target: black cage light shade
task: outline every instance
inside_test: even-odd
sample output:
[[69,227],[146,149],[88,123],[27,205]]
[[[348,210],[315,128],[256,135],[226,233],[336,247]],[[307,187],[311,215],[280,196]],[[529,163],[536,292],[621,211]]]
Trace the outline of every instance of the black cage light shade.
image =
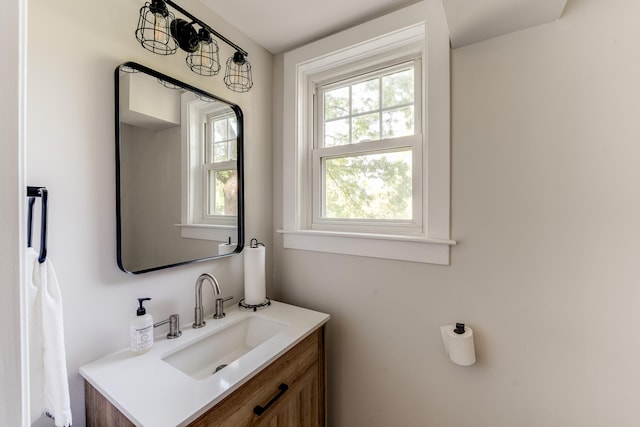
[[147,2],[140,10],[138,25],[135,34],[137,39],[144,48],[154,53],[162,55],[170,55],[175,53],[178,47],[176,41],[172,36],[170,27],[175,17],[167,8],[165,3],[161,0],[152,0],[152,3]]
[[217,42],[211,38],[210,32],[203,28],[198,31],[198,39],[195,50],[187,55],[186,62],[190,69],[195,73],[206,76],[210,76],[218,74],[221,68],[219,57],[219,48]]
[[237,52],[226,61],[226,70],[224,78],[224,82],[229,89],[236,92],[248,92],[253,85],[251,65],[244,55],[240,52]]

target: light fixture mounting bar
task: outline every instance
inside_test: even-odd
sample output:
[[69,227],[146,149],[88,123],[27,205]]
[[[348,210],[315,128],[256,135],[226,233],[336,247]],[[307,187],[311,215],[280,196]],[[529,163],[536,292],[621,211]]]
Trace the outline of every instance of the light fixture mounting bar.
[[219,39],[235,49],[243,55],[248,57],[248,53],[243,49],[237,45],[205,23],[190,13],[180,6],[175,3],[171,0],[165,0],[165,3],[169,5],[176,10],[189,18],[193,21],[197,23]]

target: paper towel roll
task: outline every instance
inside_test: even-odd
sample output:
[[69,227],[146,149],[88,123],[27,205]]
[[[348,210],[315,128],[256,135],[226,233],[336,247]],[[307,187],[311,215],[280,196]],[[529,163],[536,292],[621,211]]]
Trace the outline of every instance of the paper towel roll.
[[222,243],[218,245],[218,255],[222,255],[226,254],[231,253],[236,249],[236,244],[234,243]]
[[441,332],[447,354],[451,360],[453,362],[461,366],[468,366],[472,365],[476,362],[474,341],[472,329],[463,325],[464,333],[460,334],[456,333],[456,324],[441,326]]
[[265,260],[266,250],[265,246],[261,244],[244,248],[244,280],[245,302],[248,305],[258,305],[266,302],[266,287]]

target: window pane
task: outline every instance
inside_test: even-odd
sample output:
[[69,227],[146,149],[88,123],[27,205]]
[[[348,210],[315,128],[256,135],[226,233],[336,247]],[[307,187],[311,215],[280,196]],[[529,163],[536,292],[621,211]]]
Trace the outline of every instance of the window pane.
[[233,140],[228,143],[228,152],[229,154],[227,160],[237,160],[237,140]]
[[237,137],[237,119],[234,117],[230,117],[228,120],[228,126],[229,124],[228,133],[228,138],[226,139],[234,139],[234,141]]
[[328,91],[324,93],[324,119],[327,120],[348,116],[349,114],[349,86]]
[[350,143],[349,136],[349,119],[341,119],[339,120],[335,120],[325,123],[324,130],[324,147],[331,147],[336,146],[345,145]]
[[380,87],[379,78],[369,80],[360,83],[352,85],[352,114],[362,113],[380,109],[379,108],[380,100]]
[[382,116],[383,124],[383,138],[388,138],[405,136],[414,134],[414,110],[413,106],[409,106],[383,112]]
[[233,216],[237,215],[237,170],[211,170],[208,172],[207,211],[207,215],[218,215]]
[[211,162],[211,163],[227,161],[228,159],[228,153],[227,149],[228,145],[226,142],[221,142],[219,143],[215,143],[213,144],[214,148],[213,152],[214,154],[213,158]]
[[383,76],[382,80],[383,102],[383,108],[409,103],[413,103],[414,99],[414,69],[409,69],[407,70]]
[[381,153],[339,158],[329,158],[323,160],[324,171],[323,175],[325,192],[324,197],[324,217],[332,219],[378,219],[409,220],[412,216],[412,155],[411,150]]
[[207,148],[205,163],[212,163],[223,162],[237,159],[237,119],[233,116],[219,118],[210,120],[210,128],[211,140]]
[[355,143],[371,140],[380,140],[380,132],[379,113],[375,113],[352,118],[352,130],[353,134],[352,138],[352,142]]
[[215,142],[228,140],[227,131],[227,119],[223,119],[221,120],[214,120],[213,125],[213,137]]

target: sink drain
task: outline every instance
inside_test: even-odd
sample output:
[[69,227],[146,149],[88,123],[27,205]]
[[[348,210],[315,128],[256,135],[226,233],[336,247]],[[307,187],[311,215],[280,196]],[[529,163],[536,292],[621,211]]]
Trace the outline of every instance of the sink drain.
[[212,374],[215,374],[216,373],[227,366],[227,364],[221,364],[223,365],[219,365]]

